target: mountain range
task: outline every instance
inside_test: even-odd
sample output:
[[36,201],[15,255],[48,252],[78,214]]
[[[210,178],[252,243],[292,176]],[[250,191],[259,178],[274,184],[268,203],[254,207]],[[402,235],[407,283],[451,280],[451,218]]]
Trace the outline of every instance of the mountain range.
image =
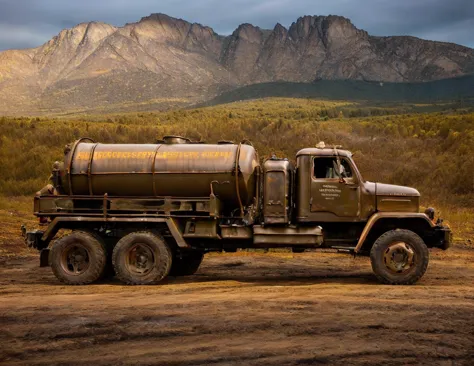
[[474,73],[474,50],[460,45],[430,41],[408,36],[380,37],[370,35],[354,26],[349,19],[338,16],[302,16],[288,28],[278,24],[271,31],[248,24],[241,24],[231,35],[221,36],[210,27],[161,14],[153,14],[136,22],[120,27],[98,22],[83,23],[65,30],[38,48],[0,51],[0,114],[28,114],[88,111],[109,111],[129,109],[148,109],[186,105],[205,102],[223,93],[254,84],[278,82],[313,83],[323,80],[351,80],[363,82],[415,83],[460,77]]

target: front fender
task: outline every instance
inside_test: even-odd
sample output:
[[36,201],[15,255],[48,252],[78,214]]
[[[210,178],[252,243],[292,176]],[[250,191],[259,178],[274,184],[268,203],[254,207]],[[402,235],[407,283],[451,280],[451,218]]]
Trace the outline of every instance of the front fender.
[[423,220],[434,230],[436,226],[429,218],[426,214],[422,213],[416,213],[384,212],[378,212],[371,216],[367,222],[363,230],[356,246],[354,250],[355,253],[359,253],[361,250],[370,232],[374,226],[379,220],[384,219],[419,219]]

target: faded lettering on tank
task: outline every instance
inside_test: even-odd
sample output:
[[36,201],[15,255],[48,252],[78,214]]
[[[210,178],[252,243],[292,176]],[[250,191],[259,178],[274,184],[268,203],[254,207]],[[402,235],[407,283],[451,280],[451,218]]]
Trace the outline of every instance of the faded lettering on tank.
[[340,197],[341,193],[341,191],[337,185],[332,185],[324,184],[319,190],[320,193],[323,198],[327,200],[333,200]]
[[[226,159],[232,157],[232,152],[224,151],[206,151],[202,152],[192,151],[187,151],[175,152],[169,151],[171,152],[160,152],[156,153],[156,159],[198,159],[202,158],[207,159]],[[109,151],[99,152],[95,151],[93,156],[94,160],[107,159],[149,159],[155,157],[155,151],[150,151],[141,152],[139,151],[128,152],[118,151]],[[90,160],[90,152],[78,152],[75,157],[76,160]]]

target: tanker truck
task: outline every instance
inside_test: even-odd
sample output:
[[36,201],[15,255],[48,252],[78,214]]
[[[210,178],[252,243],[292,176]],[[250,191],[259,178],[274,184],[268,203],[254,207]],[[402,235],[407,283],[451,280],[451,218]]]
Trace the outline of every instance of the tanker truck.
[[55,276],[64,283],[73,285],[88,284],[113,273],[126,284],[155,284],[167,277],[191,275],[197,271],[205,253],[216,251],[234,252],[239,249],[260,248],[287,248],[297,253],[310,249],[327,248],[354,255],[369,256],[374,274],[382,283],[403,285],[415,283],[422,277],[428,266],[430,248],[448,249],[451,242],[451,229],[440,219],[435,219],[434,208],[420,213],[420,193],[414,188],[365,181],[352,158],[350,151],[320,143],[315,147],[302,149],[296,155],[296,166],[286,158],[271,157],[262,163],[255,148],[247,141],[237,143],[222,141],[216,144],[198,143],[179,136],[167,136],[153,144],[102,144],[85,137],[65,147],[63,161],[54,163],[50,183],[34,196],[34,212],[43,228],[30,231],[22,228],[27,245],[40,250],[40,266],[51,266]]

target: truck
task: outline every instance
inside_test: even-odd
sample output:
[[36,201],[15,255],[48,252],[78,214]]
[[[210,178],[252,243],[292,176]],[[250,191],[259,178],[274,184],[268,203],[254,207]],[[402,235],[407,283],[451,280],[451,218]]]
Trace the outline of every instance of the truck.
[[111,274],[129,285],[157,284],[167,276],[193,275],[198,269],[205,253],[216,251],[234,252],[240,249],[288,248],[296,253],[323,248],[354,255],[369,256],[374,274],[382,283],[396,285],[412,285],[424,275],[429,261],[429,248],[449,249],[451,242],[451,229],[439,218],[435,219],[435,209],[429,208],[420,213],[420,194],[415,188],[365,181],[352,158],[352,153],[339,146],[326,146],[323,141],[314,147],[301,149],[296,155],[296,165],[287,159],[274,156],[261,162],[257,151],[249,141],[236,142],[222,141],[211,145],[178,136],[165,136],[162,140],[149,144],[102,144],[85,137],[65,146],[63,162],[54,162],[49,184],[36,193],[34,200],[34,212],[43,228],[34,230],[22,229],[27,245],[40,251],[40,266],[51,266],[55,276],[64,283],[72,285],[89,284]]

